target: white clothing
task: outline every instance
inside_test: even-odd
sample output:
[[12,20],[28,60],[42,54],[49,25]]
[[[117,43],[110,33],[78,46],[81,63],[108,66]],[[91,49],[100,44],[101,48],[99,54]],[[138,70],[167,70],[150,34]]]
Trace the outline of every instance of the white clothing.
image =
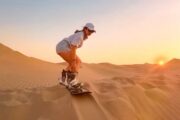
[[57,44],[56,49],[56,51],[57,53],[70,51],[70,46],[73,45],[79,48],[83,45],[83,40],[84,42],[83,37],[84,39],[84,34],[81,30],[81,32],[74,33],[74,34],[66,38],[65,38]]

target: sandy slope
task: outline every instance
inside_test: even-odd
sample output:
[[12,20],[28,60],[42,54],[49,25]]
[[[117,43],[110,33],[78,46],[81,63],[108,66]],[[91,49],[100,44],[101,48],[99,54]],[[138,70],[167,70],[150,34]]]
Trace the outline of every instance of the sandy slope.
[[62,86],[59,85],[57,80],[59,73],[65,65],[63,64],[56,64],[42,61],[34,58],[28,57],[22,54],[4,46],[5,45],[0,44],[0,120],[180,120],[179,113],[180,115],[180,60],[176,59],[171,60],[167,65],[162,67],[155,65],[146,64],[138,65],[123,65],[119,66],[105,63],[99,64],[84,64],[80,72],[79,79],[86,83],[87,87],[93,92],[91,95],[83,96],[71,96],[67,90]]

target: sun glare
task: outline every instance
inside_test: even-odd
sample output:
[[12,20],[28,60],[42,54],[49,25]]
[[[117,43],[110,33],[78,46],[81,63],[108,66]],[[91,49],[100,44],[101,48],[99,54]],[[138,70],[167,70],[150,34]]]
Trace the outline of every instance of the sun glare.
[[164,56],[166,55],[159,55],[154,59],[154,63],[160,66],[164,66],[166,63],[168,59],[166,59],[168,58]]
[[159,63],[158,64],[161,66],[162,66],[166,63],[162,60],[161,60],[157,62]]

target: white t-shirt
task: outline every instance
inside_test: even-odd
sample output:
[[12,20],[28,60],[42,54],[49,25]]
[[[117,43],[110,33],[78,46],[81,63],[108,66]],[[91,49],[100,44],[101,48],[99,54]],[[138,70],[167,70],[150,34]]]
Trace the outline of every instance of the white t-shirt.
[[73,45],[79,48],[83,45],[83,41],[84,33],[82,32],[79,32],[75,33],[67,38],[64,38],[67,40],[69,44]]
[[79,48],[83,45],[83,41],[85,40],[83,40],[84,34],[83,32],[78,32],[76,33],[75,33],[72,35],[66,38],[65,38],[56,45],[56,52],[59,53],[63,51],[70,51],[70,45],[73,45]]

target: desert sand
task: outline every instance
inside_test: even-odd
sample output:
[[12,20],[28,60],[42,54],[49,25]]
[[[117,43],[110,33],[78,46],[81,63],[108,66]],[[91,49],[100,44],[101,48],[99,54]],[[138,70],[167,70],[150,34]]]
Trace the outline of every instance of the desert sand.
[[92,92],[92,95],[77,96],[73,96],[67,91],[65,87],[59,85],[58,80],[61,70],[65,67],[66,63],[52,63],[27,56],[11,49],[0,43],[0,120],[180,120],[180,60],[176,59],[171,60],[163,66],[161,66],[154,64],[145,64],[123,65],[114,65],[109,63],[91,64],[84,63],[82,68],[78,77]]

